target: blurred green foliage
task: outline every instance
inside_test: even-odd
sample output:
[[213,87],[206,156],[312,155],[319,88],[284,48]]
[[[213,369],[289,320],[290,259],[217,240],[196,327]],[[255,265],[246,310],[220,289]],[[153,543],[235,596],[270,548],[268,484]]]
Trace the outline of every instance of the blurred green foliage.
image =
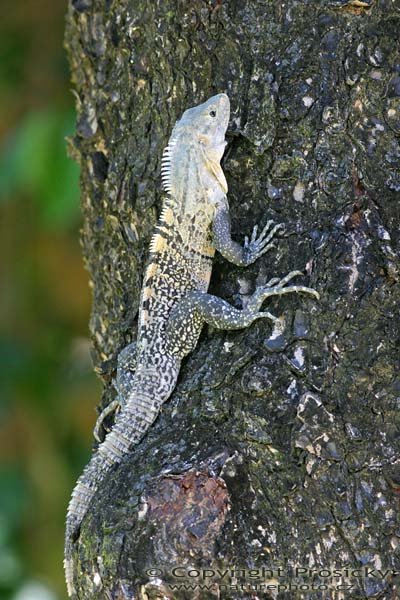
[[76,222],[78,211],[78,166],[66,156],[65,140],[67,134],[73,132],[74,122],[74,114],[72,110],[64,111],[53,108],[45,111],[36,111],[26,114],[3,147],[0,162],[0,197],[4,200],[28,192],[35,202],[40,224],[45,227],[59,226],[64,228]]
[[80,215],[77,166],[67,155],[65,137],[74,133],[74,110],[63,43],[63,32],[66,3],[49,0],[25,0],[21,3],[3,0],[0,28],[0,267],[2,292],[0,296],[0,600],[60,600],[66,598],[62,568],[64,522],[67,503],[74,483],[89,455],[95,407],[99,398],[99,384],[93,373],[87,327],[91,300],[79,244]]

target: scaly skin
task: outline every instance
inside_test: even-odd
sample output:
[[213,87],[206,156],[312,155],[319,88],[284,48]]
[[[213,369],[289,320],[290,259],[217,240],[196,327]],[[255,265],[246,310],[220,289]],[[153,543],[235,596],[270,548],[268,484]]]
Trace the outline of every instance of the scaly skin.
[[[269,318],[277,327],[280,321],[269,312],[259,312],[266,297],[301,291],[319,298],[315,290],[301,286],[284,287],[298,272],[291,272],[284,280],[273,279],[267,285],[256,290],[244,310],[237,310],[226,302],[207,293],[215,250],[220,251],[225,258],[237,265],[246,266],[273,247],[271,240],[281,225],[272,226],[269,221],[259,237],[255,226],[250,241],[247,237],[243,247],[231,239],[226,180],[220,164],[225,147],[225,134],[229,119],[229,98],[224,94],[218,94],[201,105],[187,110],[175,126],[163,157],[162,175],[164,188],[168,194],[150,246],[150,256],[142,287],[137,347],[130,346],[120,354],[116,385],[120,410],[111,431],[101,443],[80,477],[72,494],[67,516],[64,566],[69,597],[76,597],[72,560],[73,546],[79,536],[80,526],[94,495],[112,467],[120,462],[133,446],[138,443],[156,418],[163,402],[167,400],[175,387],[182,359],[195,347],[205,321],[220,329],[237,329],[246,327],[259,318]],[[101,418],[96,427],[96,437],[100,439],[100,423],[109,410]]]

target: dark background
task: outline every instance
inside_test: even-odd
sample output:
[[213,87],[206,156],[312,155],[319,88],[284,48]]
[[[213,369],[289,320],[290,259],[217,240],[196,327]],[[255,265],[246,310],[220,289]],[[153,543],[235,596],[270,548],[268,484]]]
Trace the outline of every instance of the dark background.
[[63,41],[66,1],[55,0],[3,0],[1,4],[0,38],[0,240],[1,296],[0,379],[0,598],[16,600],[53,600],[65,597],[62,567],[64,517],[70,493],[78,474],[88,458],[95,406],[99,396],[99,385],[91,367],[88,321],[91,301],[87,274],[84,269],[79,242],[80,217],[78,183],[79,168],[67,155],[65,137],[72,133],[74,125],[74,104]]

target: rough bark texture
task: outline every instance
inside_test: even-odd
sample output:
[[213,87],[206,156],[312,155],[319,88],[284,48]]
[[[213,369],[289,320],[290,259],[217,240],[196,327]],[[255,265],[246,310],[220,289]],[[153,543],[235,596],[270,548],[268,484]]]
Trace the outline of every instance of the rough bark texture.
[[[242,332],[228,333],[205,330],[196,351],[185,362],[177,389],[149,434],[107,481],[84,522],[77,547],[76,564],[81,598],[254,598],[269,595],[240,587],[244,578],[218,577],[212,591],[171,591],[169,583],[200,582],[194,573],[173,579],[172,566],[195,567],[282,568],[274,584],[318,584],[316,577],[290,578],[294,566],[316,569],[369,567],[393,570],[400,565],[399,468],[400,378],[396,370],[398,325],[396,308],[400,303],[396,264],[399,233],[400,100],[399,1],[390,0],[356,2],[309,0],[192,0],[73,0],[68,11],[66,40],[77,97],[77,131],[70,148],[82,167],[83,248],[93,287],[92,331],[95,367],[105,381],[104,405],[113,395],[111,383],[119,350],[134,338],[141,278],[149,239],[161,203],[160,174],[161,155],[173,125],[184,109],[218,92],[228,92],[233,107],[224,166],[228,181],[234,236],[240,241],[256,222],[286,222],[287,230],[277,249],[246,270],[235,267],[216,257],[211,290],[240,307],[242,297],[268,278],[306,267],[304,282],[321,292],[320,304],[303,297],[288,296],[269,304],[270,311],[288,316],[288,344],[282,352],[269,352],[270,325],[262,320]],[[354,587],[344,592],[270,589],[270,598],[399,598],[397,574],[358,576],[346,580]],[[319,584],[346,584],[344,579],[319,579]]]

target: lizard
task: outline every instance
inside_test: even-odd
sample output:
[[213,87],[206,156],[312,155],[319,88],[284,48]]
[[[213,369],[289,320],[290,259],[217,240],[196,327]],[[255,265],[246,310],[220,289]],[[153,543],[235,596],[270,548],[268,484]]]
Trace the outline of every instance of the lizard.
[[158,415],[162,404],[169,398],[176,385],[182,359],[194,349],[205,322],[218,329],[233,330],[247,327],[258,319],[267,317],[278,329],[282,321],[269,312],[260,310],[266,298],[291,293],[305,293],[319,299],[318,292],[310,287],[287,285],[301,271],[293,271],[281,279],[274,277],[266,285],[257,287],[242,309],[237,309],[224,300],[208,293],[213,259],[216,249],[231,263],[243,267],[250,265],[274,246],[272,239],[283,225],[269,221],[258,236],[257,224],[242,246],[232,239],[226,179],[220,163],[226,147],[225,136],[230,116],[230,102],[226,93],[220,93],[197,106],[187,109],[176,123],[163,154],[161,173],[165,197],[159,219],[151,240],[140,300],[137,343],[129,346],[120,354],[115,387],[118,393],[116,402],[100,416],[100,421],[117,404],[121,405],[112,428],[98,446],[74,488],[67,512],[64,566],[69,597],[76,597],[72,559],[74,545],[79,536],[80,527],[94,496],[112,468],[119,463],[143,437]]

